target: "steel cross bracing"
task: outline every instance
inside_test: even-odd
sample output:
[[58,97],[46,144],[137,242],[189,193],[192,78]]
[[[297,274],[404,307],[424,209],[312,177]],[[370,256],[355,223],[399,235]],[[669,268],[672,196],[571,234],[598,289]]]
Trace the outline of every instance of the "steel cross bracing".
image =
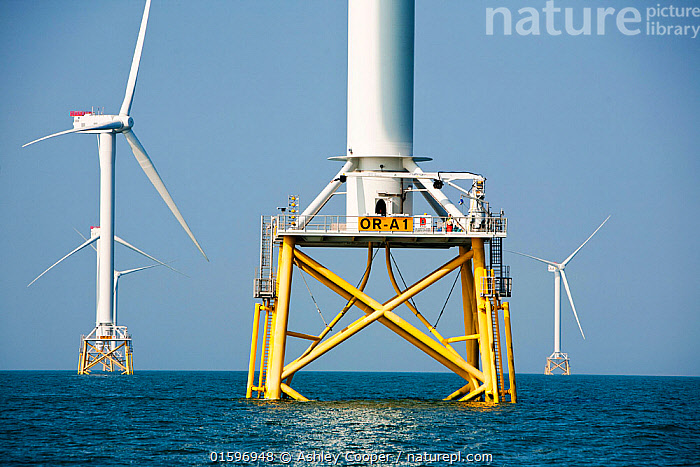
[[95,335],[95,330],[87,336],[81,336],[81,340],[78,365],[78,374],[82,375],[86,374],[90,374],[92,370],[101,367],[102,371],[118,371],[122,374],[133,375],[133,348],[131,336],[126,332],[126,327],[122,326],[115,326],[113,335],[108,337]]
[[[448,396],[445,400],[482,400],[492,402],[504,402],[509,395],[511,403],[516,401],[514,370],[508,303],[501,303],[499,296],[487,297],[481,292],[486,275],[483,239],[472,239],[472,248],[460,247],[458,255],[403,291],[394,281],[387,250],[387,264],[396,295],[391,299],[382,303],[364,293],[373,257],[371,243],[368,249],[368,265],[360,284],[356,287],[296,248],[294,236],[284,236],[277,262],[277,292],[274,302],[268,301],[263,305],[257,304],[254,316],[247,390],[247,397],[253,397],[253,392],[267,399],[280,399],[283,395],[302,401],[309,400],[290,387],[291,379],[295,373],[374,322],[381,323],[464,379],[466,384]],[[293,265],[308,274],[345,299],[347,304],[319,335],[294,332],[287,329]],[[465,318],[465,335],[447,338],[440,335],[410,303],[410,299],[441,279],[458,268],[462,277],[462,293]],[[503,310],[510,386],[506,391],[504,387],[498,315],[498,310]],[[301,355],[285,364],[286,337],[292,337],[310,340],[312,344]],[[432,336],[424,333],[400,317],[394,310],[405,303],[426,327]],[[332,328],[353,306],[365,314],[331,336]],[[258,384],[254,385],[259,335],[259,323],[264,308],[266,312],[262,343],[260,367],[258,373]],[[467,350],[465,357],[451,345],[456,342],[465,342]]]

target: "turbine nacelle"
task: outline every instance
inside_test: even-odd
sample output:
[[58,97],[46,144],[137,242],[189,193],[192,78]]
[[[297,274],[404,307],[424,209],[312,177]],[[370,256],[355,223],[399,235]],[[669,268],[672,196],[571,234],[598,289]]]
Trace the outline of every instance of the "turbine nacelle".
[[[82,114],[82,112],[71,112],[74,119],[73,124],[74,130],[86,133],[98,133],[106,131],[124,132],[131,129],[134,123],[133,118],[127,115],[102,115],[89,112]],[[91,130],[88,128],[94,128],[98,127],[100,128]]]

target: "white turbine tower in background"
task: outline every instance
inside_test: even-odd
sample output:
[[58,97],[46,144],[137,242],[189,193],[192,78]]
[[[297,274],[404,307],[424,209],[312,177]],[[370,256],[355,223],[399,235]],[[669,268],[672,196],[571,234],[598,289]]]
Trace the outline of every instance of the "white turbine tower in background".
[[610,219],[609,215],[592,234],[570,255],[565,260],[560,263],[543,259],[523,253],[509,250],[510,252],[542,262],[548,265],[548,271],[554,273],[554,351],[547,359],[545,370],[545,374],[550,375],[557,370],[561,370],[563,374],[570,375],[570,368],[568,354],[561,352],[561,280],[563,280],[564,286],[575,318],[582,336],[585,340],[585,336],[577,314],[569,285],[564,271],[566,266],[592,237],[600,230],[605,223]]
[[[95,330],[95,337],[108,339],[114,338],[113,312],[114,278],[114,182],[115,178],[114,166],[116,151],[116,133],[122,133],[125,137],[142,169],[195,245],[206,259],[206,255],[177,207],[148,155],[133,131],[134,120],[130,115],[143,47],[150,8],[151,0],[147,0],[144,10],[123,102],[118,115],[107,115],[90,112],[71,112],[74,120],[72,129],[49,135],[26,144],[23,147],[46,139],[71,133],[89,133],[98,135],[100,174],[100,239],[99,246],[100,270],[98,277],[98,322]],[[97,240],[91,237],[82,247]]]
[[[183,274],[167,264],[144,252],[117,236],[113,236],[115,241],[157,263],[142,267],[121,271],[113,270],[113,293],[112,298],[113,302],[111,320],[111,331],[109,342],[104,341],[107,336],[101,336],[97,335],[100,325],[100,290],[97,286],[96,297],[96,326],[88,336],[83,336],[81,344],[81,356],[88,353],[90,345],[86,345],[86,341],[92,344],[95,352],[99,354],[95,359],[98,359],[106,353],[111,355],[105,361],[106,366],[113,369],[115,365],[108,365],[113,360],[123,364],[127,363],[126,350],[117,352],[118,341],[131,341],[126,326],[119,326],[117,320],[117,309],[118,279],[124,275],[158,266],[164,266],[178,273]],[[100,285],[101,264],[100,257],[101,249],[100,228],[93,226],[91,230],[91,236],[89,240],[76,229],[74,230],[86,241],[57,261],[29,283],[27,287],[31,286],[40,278],[64,260],[86,247],[91,246],[96,252],[97,261],[96,276],[96,283]],[[84,367],[91,361],[80,358],[79,373],[89,373]]]

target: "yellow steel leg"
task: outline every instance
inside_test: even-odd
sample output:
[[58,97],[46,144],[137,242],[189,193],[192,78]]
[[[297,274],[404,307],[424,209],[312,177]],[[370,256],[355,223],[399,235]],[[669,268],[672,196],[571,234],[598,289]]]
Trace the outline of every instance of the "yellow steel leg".
[[479,387],[460,399],[459,400],[460,402],[464,402],[469,401],[475,398],[487,390],[488,385],[489,384],[485,383]]
[[246,393],[246,398],[251,398],[252,394],[256,361],[259,324],[261,310],[260,304],[256,303],[253,319],[253,323],[249,364]]
[[489,337],[488,344],[491,354],[490,364],[491,372],[491,386],[493,401],[497,403],[499,401],[498,378],[499,376],[496,367],[496,357],[495,346],[499,344],[494,339],[494,328],[495,324],[493,321],[493,308],[490,300],[486,300],[486,317],[488,325],[487,326],[489,331],[488,336]]
[[282,391],[283,392],[290,397],[298,401],[303,402],[307,402],[310,400],[293,389],[287,384],[283,383],[282,382],[280,386]]
[[[478,331],[474,318],[476,314],[474,307],[474,278],[470,260],[461,267],[461,283],[464,321],[465,335],[469,336],[477,333]],[[479,358],[478,360],[479,345],[478,341],[474,339],[470,339],[466,341],[467,362],[471,365],[477,368],[479,367]],[[459,247],[460,254],[466,254],[468,250],[464,246]]]
[[480,238],[472,238],[472,245],[474,269],[475,292],[477,307],[478,324],[480,337],[479,344],[481,359],[481,368],[485,375],[486,379],[486,395],[493,397],[495,385],[495,376],[492,372],[493,353],[489,344],[492,339],[492,330],[489,326],[490,321],[487,311],[488,301],[483,297],[481,293],[485,276],[485,262],[484,241]]
[[85,364],[87,357],[87,344],[85,340],[81,338],[81,348],[79,357],[79,361],[78,374],[81,375],[85,374],[85,368],[86,364]]
[[511,326],[509,307],[509,302],[503,302],[504,322],[508,362],[509,384],[510,403],[514,403],[517,402],[517,395],[515,373],[513,347],[512,341]]
[[[268,334],[268,321],[269,323],[268,315],[272,312],[270,308],[266,306],[265,309],[265,318],[263,330],[261,355],[259,372],[258,387],[258,391],[261,391],[267,381],[263,379],[266,372],[268,361],[269,355],[265,355],[265,349],[267,349],[269,345],[267,338]],[[258,393],[258,397],[261,395]]]
[[278,297],[275,308],[275,325],[274,329],[271,361],[269,362],[266,388],[265,395],[266,399],[279,400],[281,395],[281,388],[282,372],[284,361],[289,307],[291,292],[294,242],[294,238],[286,235],[283,239],[283,245],[281,254],[278,259],[279,263],[278,269],[279,291]]

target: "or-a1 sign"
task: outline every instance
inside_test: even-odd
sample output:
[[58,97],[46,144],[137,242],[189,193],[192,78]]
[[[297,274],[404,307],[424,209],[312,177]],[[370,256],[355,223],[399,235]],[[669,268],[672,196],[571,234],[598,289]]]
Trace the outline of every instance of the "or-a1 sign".
[[413,217],[359,217],[359,231],[402,231],[413,232]]

